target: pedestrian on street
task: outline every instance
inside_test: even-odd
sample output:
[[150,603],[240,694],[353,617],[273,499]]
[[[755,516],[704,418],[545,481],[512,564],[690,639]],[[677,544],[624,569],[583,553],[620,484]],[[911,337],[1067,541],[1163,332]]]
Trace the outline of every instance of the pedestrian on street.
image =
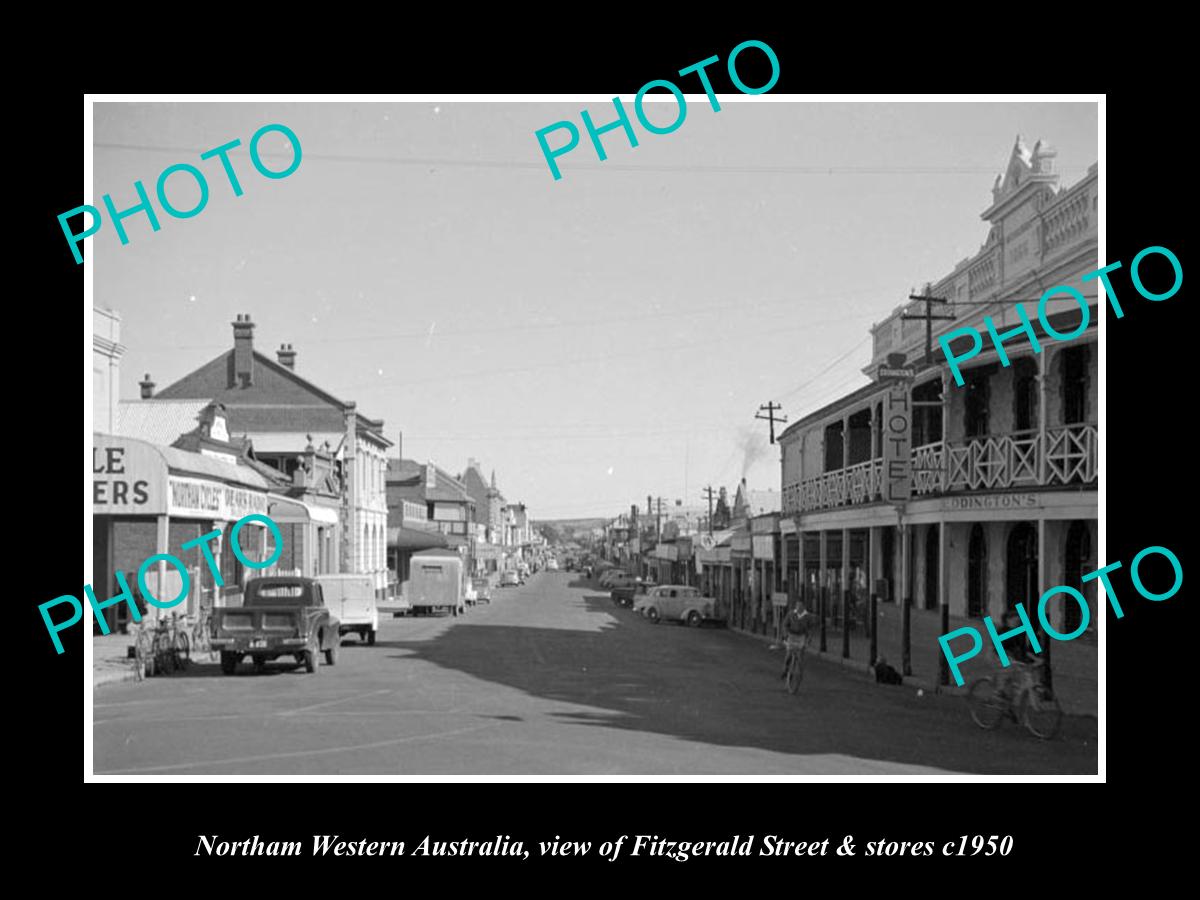
[[793,652],[803,652],[806,646],[811,618],[802,600],[797,599],[793,604],[785,620],[784,625],[786,636],[784,664],[780,679],[786,679],[790,657]]

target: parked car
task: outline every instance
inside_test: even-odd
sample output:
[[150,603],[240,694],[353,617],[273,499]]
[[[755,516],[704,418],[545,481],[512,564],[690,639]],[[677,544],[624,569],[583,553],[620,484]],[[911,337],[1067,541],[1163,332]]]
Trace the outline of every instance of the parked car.
[[321,583],[309,578],[276,576],[248,580],[244,588],[242,607],[216,607],[212,613],[212,648],[219,651],[222,673],[232,675],[243,658],[249,654],[257,671],[261,671],[267,662],[282,656],[292,656],[311,673],[317,671],[322,653],[328,665],[336,665],[340,641],[338,620],[326,606]]
[[552,558],[547,560],[546,567],[547,571],[558,571],[559,566],[556,559]]
[[374,645],[378,629],[378,612],[373,578],[369,575],[339,574],[318,575],[315,580],[321,587],[325,605],[338,621],[339,636],[354,632],[360,641]]
[[649,590],[642,596],[635,600],[633,608],[654,625],[663,620],[684,622],[693,627],[698,627],[705,621],[716,621],[715,599],[703,596],[698,588],[682,585],[660,585]]
[[620,587],[636,585],[638,578],[630,573],[619,571],[608,576],[606,581],[602,580],[602,584],[611,590]]
[[491,587],[488,578],[484,577],[477,577],[472,579],[472,585],[475,591],[477,603],[481,602],[490,604],[491,596]]
[[647,593],[650,589],[657,586],[654,582],[644,580],[639,578],[634,583],[624,584],[612,590],[611,597],[616,605],[628,608],[633,606],[636,600]]
[[413,553],[407,590],[413,613],[431,613],[444,610],[455,616],[465,612],[464,581],[462,571],[462,558],[454,550],[425,550]]
[[601,587],[611,587],[609,582],[615,577],[619,575],[624,575],[628,574],[623,570],[613,567],[608,567],[602,570],[598,570],[598,582]]
[[511,586],[517,586],[522,583],[518,573],[514,570],[506,570],[501,574],[500,583],[500,587]]

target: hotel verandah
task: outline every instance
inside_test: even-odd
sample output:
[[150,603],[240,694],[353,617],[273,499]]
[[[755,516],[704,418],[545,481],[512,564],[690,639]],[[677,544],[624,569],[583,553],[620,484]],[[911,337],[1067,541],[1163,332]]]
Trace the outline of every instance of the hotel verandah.
[[[926,323],[900,315],[923,312],[923,305],[902,306],[873,328],[873,360],[864,371],[875,381],[792,424],[781,437],[783,516],[796,526],[783,542],[782,577],[810,600],[826,595],[826,612],[836,620],[845,587],[850,609],[864,610],[869,593],[878,594],[882,610],[907,598],[915,610],[947,608],[956,617],[1000,616],[1017,602],[1035,605],[1043,590],[1062,583],[1077,586],[1088,597],[1091,621],[1082,641],[1095,640],[1096,583],[1080,586],[1081,575],[1097,568],[1098,404],[1097,283],[1080,277],[1097,269],[1097,166],[1070,188],[1059,189],[1053,150],[1040,142],[1030,151],[1018,138],[1007,169],[993,186],[993,202],[981,217],[991,225],[980,251],[922,292],[952,301],[938,311],[951,311],[955,319],[935,322],[932,363],[925,365]],[[899,506],[883,502],[883,398],[888,389],[877,372],[899,353],[917,372],[911,383],[911,499]],[[1003,367],[981,324],[990,315],[1001,333],[1019,324],[1014,307],[1022,302],[1037,327],[1036,305],[1043,292],[1056,285],[1073,285],[1088,299],[1090,323],[1086,331],[1069,342],[1044,339],[1037,354],[1025,337],[1004,342],[1011,364]],[[935,337],[968,324],[984,332],[984,351],[963,365],[964,386],[955,385]],[[1069,297],[1050,301],[1047,314],[1060,332],[1071,332],[1081,320],[1079,304]],[[1058,601],[1050,609],[1051,625],[1070,633],[1083,617],[1077,604]]]

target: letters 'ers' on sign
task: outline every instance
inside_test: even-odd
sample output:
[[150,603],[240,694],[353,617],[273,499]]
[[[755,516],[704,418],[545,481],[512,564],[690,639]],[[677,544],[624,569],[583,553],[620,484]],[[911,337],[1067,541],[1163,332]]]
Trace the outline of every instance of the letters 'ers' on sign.
[[883,409],[883,472],[882,483],[884,500],[891,503],[903,503],[910,499],[912,476],[911,443],[911,406],[908,383],[901,381],[892,384],[884,398]]

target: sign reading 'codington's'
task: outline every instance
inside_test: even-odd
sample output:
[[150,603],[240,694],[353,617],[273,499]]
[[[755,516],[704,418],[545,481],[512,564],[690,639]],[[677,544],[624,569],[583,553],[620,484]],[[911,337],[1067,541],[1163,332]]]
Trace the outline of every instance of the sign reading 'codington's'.
[[1000,494],[996,495],[951,497],[946,499],[946,505],[948,509],[994,509],[1027,508],[1036,507],[1037,501],[1034,494]]

